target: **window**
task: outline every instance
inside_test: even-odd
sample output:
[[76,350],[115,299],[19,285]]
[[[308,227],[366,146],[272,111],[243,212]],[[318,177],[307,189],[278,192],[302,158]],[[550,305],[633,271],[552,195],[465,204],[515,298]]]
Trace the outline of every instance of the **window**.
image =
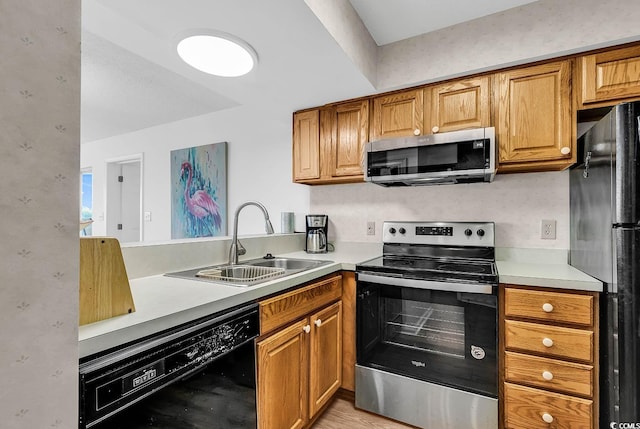
[[80,236],[92,236],[93,208],[93,175],[91,169],[86,169],[81,172],[81,194],[80,199],[81,203],[80,212]]

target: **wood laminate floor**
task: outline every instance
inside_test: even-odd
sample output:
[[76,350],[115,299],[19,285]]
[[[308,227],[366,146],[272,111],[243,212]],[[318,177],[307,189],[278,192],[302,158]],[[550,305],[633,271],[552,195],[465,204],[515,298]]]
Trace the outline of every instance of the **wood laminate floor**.
[[412,429],[413,427],[378,416],[355,408],[352,402],[346,400],[341,398],[336,398],[333,402],[316,422],[311,429]]

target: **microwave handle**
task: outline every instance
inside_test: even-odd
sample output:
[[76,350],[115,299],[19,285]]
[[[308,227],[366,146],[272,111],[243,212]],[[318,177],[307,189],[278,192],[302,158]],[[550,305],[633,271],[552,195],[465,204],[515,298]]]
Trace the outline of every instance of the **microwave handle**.
[[493,294],[494,289],[494,285],[477,283],[473,284],[434,281],[382,276],[362,273],[357,273],[357,280],[372,283],[393,286],[405,287],[429,290],[435,290],[453,292],[460,292],[486,294]]

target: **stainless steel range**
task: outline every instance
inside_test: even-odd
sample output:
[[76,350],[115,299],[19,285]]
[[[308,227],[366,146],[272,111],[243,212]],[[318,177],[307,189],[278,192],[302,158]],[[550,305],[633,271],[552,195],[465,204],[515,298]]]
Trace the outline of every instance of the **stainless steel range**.
[[497,294],[498,277],[495,262],[495,227],[493,222],[385,222],[383,226],[383,256],[356,265],[357,285],[356,312],[357,326],[356,407],[424,428],[455,428],[495,429],[498,425]]

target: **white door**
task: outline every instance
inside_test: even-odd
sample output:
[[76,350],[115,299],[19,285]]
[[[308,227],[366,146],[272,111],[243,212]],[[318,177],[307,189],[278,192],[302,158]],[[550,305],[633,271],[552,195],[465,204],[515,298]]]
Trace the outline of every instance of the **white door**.
[[107,235],[117,238],[121,242],[137,242],[142,240],[141,228],[142,220],[141,193],[141,161],[137,159],[125,161],[111,162],[107,164],[107,202],[106,206],[107,220]]

